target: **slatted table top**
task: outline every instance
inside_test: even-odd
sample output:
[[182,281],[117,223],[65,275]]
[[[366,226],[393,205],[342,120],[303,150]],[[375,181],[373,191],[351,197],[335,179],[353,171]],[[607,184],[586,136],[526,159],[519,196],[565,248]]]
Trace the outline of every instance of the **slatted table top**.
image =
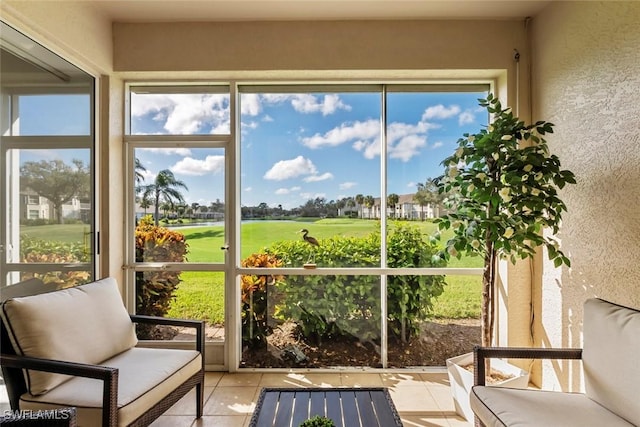
[[263,388],[259,397],[256,408],[251,419],[249,427],[298,427],[306,420],[316,415],[325,416],[333,420],[337,427],[386,427],[403,426],[400,418],[386,388]]

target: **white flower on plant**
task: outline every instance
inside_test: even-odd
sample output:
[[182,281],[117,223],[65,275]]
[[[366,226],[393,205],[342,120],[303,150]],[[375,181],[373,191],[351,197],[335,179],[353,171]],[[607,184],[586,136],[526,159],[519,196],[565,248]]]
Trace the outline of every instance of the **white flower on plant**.
[[499,158],[499,154],[500,153],[496,152],[492,154],[493,159],[497,161]]
[[448,176],[451,178],[455,178],[458,174],[459,171],[458,170],[457,166],[450,166],[448,173]]
[[483,172],[479,172],[481,173],[476,174],[476,178],[483,182],[484,182],[487,177],[487,175]]
[[540,190],[536,188],[532,188],[531,193],[534,196],[538,196],[540,194]]
[[511,135],[503,135],[501,138],[501,140],[506,141],[508,141],[512,139],[514,137]]
[[534,175],[534,179],[537,181],[541,180],[543,177],[543,173],[541,172],[539,172]]
[[511,192],[509,187],[503,187],[499,192],[500,197],[502,198],[504,202],[508,202],[511,201],[512,197],[511,196]]
[[471,246],[476,250],[480,248],[481,244],[479,240],[475,239],[471,242]]
[[528,164],[524,166],[523,169],[525,172],[529,172],[533,169],[533,165],[529,164]]
[[464,153],[464,149],[463,147],[459,147],[455,152],[455,156],[458,158],[462,157],[463,153]]
[[522,193],[525,194],[526,194],[528,190],[527,186],[523,185],[522,188]]
[[475,188],[474,184],[469,184],[467,188],[468,193],[469,192],[473,192],[475,189]]
[[475,139],[475,135],[469,135],[467,139],[470,143],[473,143]]
[[458,220],[457,220],[453,222],[452,225],[453,228],[459,228],[462,224],[462,222]]
[[451,257],[456,257],[458,256],[458,252],[455,248],[454,246],[448,246],[447,251]]
[[488,128],[488,132],[490,132],[490,133],[494,131],[494,127],[493,125],[489,125]]
[[503,234],[503,237],[508,239],[509,238],[514,235],[514,231],[512,227],[508,227]]
[[526,181],[529,177],[529,175],[528,174],[524,174],[521,178],[522,183],[523,182]]

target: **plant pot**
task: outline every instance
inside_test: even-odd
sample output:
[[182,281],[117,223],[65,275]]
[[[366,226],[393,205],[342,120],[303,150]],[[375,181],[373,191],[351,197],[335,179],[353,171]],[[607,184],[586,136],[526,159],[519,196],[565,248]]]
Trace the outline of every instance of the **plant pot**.
[[[470,400],[469,395],[474,382],[474,373],[464,368],[465,365],[473,364],[473,352],[447,359],[446,363],[450,385],[455,407],[456,413],[471,422],[474,418],[473,412],[470,407]],[[503,381],[489,384],[491,386],[504,386],[514,388],[527,388],[529,381],[529,373],[511,364],[499,359],[491,359],[491,370],[499,371],[512,377]]]

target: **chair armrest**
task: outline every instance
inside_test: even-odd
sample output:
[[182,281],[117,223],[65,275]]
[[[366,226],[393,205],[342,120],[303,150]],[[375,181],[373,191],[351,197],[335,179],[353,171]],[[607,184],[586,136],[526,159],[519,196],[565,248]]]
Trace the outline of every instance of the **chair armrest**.
[[130,314],[131,321],[135,323],[153,324],[192,328],[196,330],[196,350],[203,354],[204,344],[204,321],[182,319],[166,318],[157,316],[137,315]]
[[486,366],[485,359],[498,358],[525,359],[582,359],[582,349],[578,348],[558,348],[554,349],[544,348],[508,347],[484,347],[476,346],[474,349],[474,385],[485,385]]
[[118,386],[118,369],[116,368],[72,362],[5,354],[0,354],[0,365],[12,368],[27,369],[74,376],[97,379],[103,381],[103,409],[102,414],[103,426],[112,427],[117,426],[117,408]]

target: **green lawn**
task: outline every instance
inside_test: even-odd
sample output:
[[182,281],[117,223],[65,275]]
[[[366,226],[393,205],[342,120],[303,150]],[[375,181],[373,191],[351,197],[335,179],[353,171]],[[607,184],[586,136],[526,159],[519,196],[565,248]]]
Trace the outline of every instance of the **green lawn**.
[[[302,219],[298,221],[259,221],[243,223],[241,230],[242,259],[278,241],[301,239],[300,229],[307,228],[312,236],[322,239],[337,235],[348,236],[365,236],[379,227],[379,222],[374,220],[348,219]],[[181,276],[183,280],[176,294],[176,299],[168,316],[204,319],[212,323],[224,323],[224,273],[196,272],[184,272]],[[437,299],[434,309],[434,316],[438,318],[458,318],[479,317],[481,297],[481,276],[449,276],[444,293]],[[224,262],[224,252],[219,248],[225,244],[223,227],[218,226],[176,228],[175,230],[183,233],[189,246],[188,262]],[[88,231],[88,226],[80,224],[53,225],[22,227],[21,232],[35,238],[65,242],[82,241],[83,232]],[[449,267],[482,267],[482,260],[477,257],[465,257],[460,260],[455,259],[450,262]],[[435,225],[430,222],[415,222],[427,235],[435,232]]]
[[[322,219],[320,220],[299,222],[289,221],[259,221],[242,224],[241,231],[242,258],[259,251],[277,241],[301,239],[300,228],[307,228],[314,237],[322,239],[337,235],[348,236],[364,236],[375,230],[379,225],[377,221],[354,219]],[[203,318],[214,323],[222,322],[223,280],[221,274],[207,286],[200,280],[192,280],[193,273],[182,273],[183,282],[177,293],[177,299],[169,315],[178,317]],[[444,293],[438,298],[434,305],[434,318],[460,318],[479,317],[481,297],[481,276],[449,276]],[[224,262],[224,253],[219,249],[224,243],[223,229],[219,226],[213,227],[185,228],[178,231],[183,232],[190,247],[188,258],[190,262]],[[460,260],[455,259],[450,262],[449,267],[482,267],[482,260],[477,257],[465,257]],[[435,225],[429,222],[414,223],[423,229],[424,234],[432,234],[435,230]],[[202,302],[210,299],[211,295],[218,299],[219,313],[213,308],[214,302],[209,305]]]

